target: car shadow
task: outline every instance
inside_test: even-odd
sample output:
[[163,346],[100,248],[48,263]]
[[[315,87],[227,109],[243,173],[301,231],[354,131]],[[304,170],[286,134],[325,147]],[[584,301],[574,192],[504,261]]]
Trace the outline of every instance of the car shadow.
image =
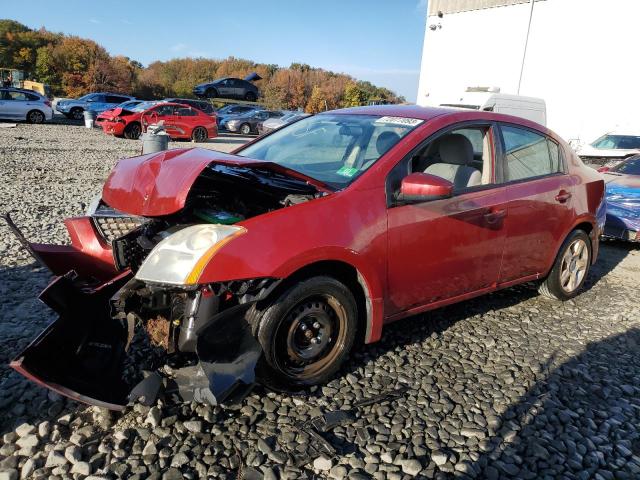
[[600,244],[600,248],[598,258],[595,264],[591,266],[588,277],[584,285],[585,290],[589,290],[608,274],[629,255],[631,251],[640,249],[640,244],[613,239],[601,239]]
[[479,478],[595,478],[614,478],[612,471],[617,471],[615,478],[640,478],[640,472],[640,384],[637,379],[640,372],[640,328],[631,328],[625,332],[586,345],[582,353],[558,365],[553,355],[545,364],[543,378],[536,383],[514,404],[501,415],[501,427],[487,438],[483,453],[471,464],[472,476]]

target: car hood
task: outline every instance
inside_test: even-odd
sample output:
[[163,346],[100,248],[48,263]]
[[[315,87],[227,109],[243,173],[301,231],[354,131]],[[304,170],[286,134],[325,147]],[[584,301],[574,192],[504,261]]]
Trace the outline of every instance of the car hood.
[[322,191],[332,191],[324,184],[303,174],[274,163],[198,148],[177,149],[120,160],[109,176],[103,188],[102,197],[103,201],[113,208],[133,215],[154,217],[173,214],[184,208],[189,191],[201,172],[209,165],[214,164],[234,166],[263,170],[269,170],[307,183]]

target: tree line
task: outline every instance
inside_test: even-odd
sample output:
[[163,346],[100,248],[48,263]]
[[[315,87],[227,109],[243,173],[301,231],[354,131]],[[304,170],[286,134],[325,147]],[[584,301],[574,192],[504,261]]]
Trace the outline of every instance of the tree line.
[[376,86],[369,82],[355,79],[349,75],[328,71],[301,63],[294,63],[286,67],[230,57],[221,60],[204,58],[178,58],[166,61],[156,61],[145,67],[139,62],[124,56],[112,56],[101,46],[92,40],[48,31],[44,28],[33,30],[15,20],[0,20],[0,68],[22,69],[28,78],[50,85],[55,96],[76,97],[92,91],[108,91],[133,95],[139,98],[192,97],[192,88],[197,84],[223,77],[244,77],[254,71],[263,78],[255,83],[261,89],[261,99],[268,108],[299,109],[314,113],[328,109],[364,105],[372,102],[401,103],[405,99],[386,88]]

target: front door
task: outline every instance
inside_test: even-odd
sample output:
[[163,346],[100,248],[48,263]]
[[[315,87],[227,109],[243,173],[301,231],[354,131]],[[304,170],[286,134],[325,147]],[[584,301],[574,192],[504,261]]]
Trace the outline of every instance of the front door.
[[[503,225],[506,212],[506,187],[496,182],[493,167],[495,157],[493,127],[465,125],[465,127],[450,131],[431,141],[410,155],[410,167],[406,169],[401,161],[390,175],[389,181],[397,185],[387,190],[393,195],[393,189],[398,188],[402,175],[397,175],[398,169],[406,174],[418,171],[439,175],[455,184],[454,197],[416,204],[392,206],[388,209],[388,296],[386,311],[390,315],[431,303],[494,286],[498,280],[505,237]],[[449,134],[455,136],[454,148],[444,148],[444,143],[451,144],[451,138],[445,139]]]
[[505,157],[504,176],[507,188],[507,215],[505,226],[507,235],[500,281],[506,282],[533,275],[545,273],[555,257],[557,249],[566,235],[573,213],[573,181],[566,171],[559,146],[555,141],[536,131],[513,125],[501,125]]

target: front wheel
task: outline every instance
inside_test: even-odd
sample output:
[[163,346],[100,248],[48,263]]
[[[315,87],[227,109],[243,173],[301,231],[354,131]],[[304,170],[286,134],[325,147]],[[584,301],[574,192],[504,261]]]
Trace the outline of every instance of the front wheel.
[[82,120],[84,113],[83,115],[84,110],[82,108],[76,107],[72,109],[71,109],[70,113],[71,117],[75,120]]
[[216,89],[214,88],[210,88],[206,90],[205,94],[206,98],[216,98],[218,97],[218,93]]
[[244,97],[244,98],[246,101],[255,102],[257,99],[257,97],[255,93],[253,92],[247,92]]
[[141,124],[137,122],[133,122],[126,127],[123,133],[124,138],[132,140],[137,140],[140,136],[142,132]]
[[251,132],[251,128],[249,124],[245,123],[241,125],[239,130],[242,135],[249,135]]
[[302,387],[325,383],[335,374],[348,355],[355,339],[357,326],[357,305],[352,293],[345,285],[333,278],[325,276],[317,276],[302,281],[293,285],[285,291],[266,308],[252,311],[254,331],[264,353],[257,371],[262,382],[273,387]]
[[583,285],[590,267],[592,251],[589,236],[582,230],[574,230],[565,241],[560,249],[553,266],[549,274],[539,287],[539,292],[543,295],[550,298],[564,301],[576,296],[580,289]]
[[193,142],[200,143],[204,142],[207,140],[208,136],[207,130],[203,127],[196,127],[193,131],[191,137]]

